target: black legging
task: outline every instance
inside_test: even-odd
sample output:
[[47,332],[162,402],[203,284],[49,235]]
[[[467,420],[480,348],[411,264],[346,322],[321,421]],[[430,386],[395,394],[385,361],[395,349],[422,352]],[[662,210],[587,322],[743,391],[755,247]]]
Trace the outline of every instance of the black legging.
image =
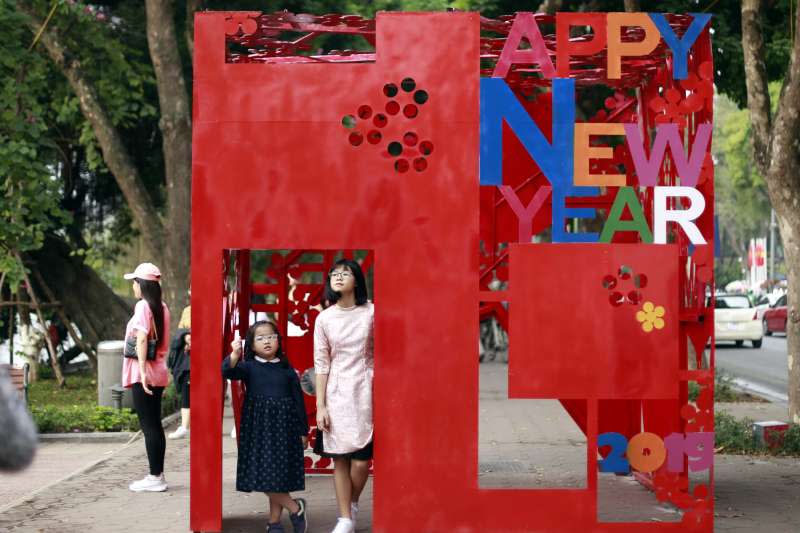
[[132,385],[132,392],[134,407],[138,417],[141,429],[144,435],[147,455],[151,475],[158,476],[163,473],[166,441],[161,421],[161,401],[164,387],[149,387],[153,394],[148,396],[144,391],[140,382]]

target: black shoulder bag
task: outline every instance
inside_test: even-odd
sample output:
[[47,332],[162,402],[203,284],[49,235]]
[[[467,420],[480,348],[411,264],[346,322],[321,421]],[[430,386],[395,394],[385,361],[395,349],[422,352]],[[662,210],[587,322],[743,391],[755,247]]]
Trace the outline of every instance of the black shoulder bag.
[[[147,350],[146,360],[151,361],[156,360],[157,350],[158,338],[154,322],[151,317],[151,333],[155,333],[155,338],[150,339],[151,335],[148,333]],[[125,339],[125,344],[123,352],[124,357],[136,359],[138,357],[136,349],[137,343],[137,339],[136,335],[132,335]]]

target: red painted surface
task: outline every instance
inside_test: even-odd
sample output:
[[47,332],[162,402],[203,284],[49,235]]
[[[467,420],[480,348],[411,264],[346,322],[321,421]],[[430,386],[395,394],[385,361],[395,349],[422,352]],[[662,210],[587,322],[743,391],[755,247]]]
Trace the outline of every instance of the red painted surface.
[[[193,359],[193,419],[190,528],[198,532],[221,530],[221,361],[233,329],[246,329],[251,295],[263,289],[250,284],[248,249],[332,250],[365,248],[374,252],[375,326],[375,459],[373,532],[406,532],[410,519],[421,532],[486,531],[712,531],[713,469],[709,485],[689,495],[678,476],[644,476],[657,495],[688,511],[682,523],[597,523],[597,433],[616,430],[629,437],[639,432],[708,431],[713,429],[713,338],[709,369],[688,370],[686,336],[699,354],[713,332],[713,310],[704,306],[706,287],[713,283],[713,251],[709,245],[690,250],[683,234],[661,251],[642,245],[554,245],[546,263],[536,260],[547,248],[529,244],[506,247],[518,234],[517,222],[497,189],[478,187],[478,57],[495,58],[508,23],[482,20],[475,13],[379,14],[376,21],[329,19],[327,27],[361,35],[376,45],[376,53],[339,53],[298,63],[273,49],[268,31],[257,44],[261,55],[251,58],[226,53],[226,43],[248,44],[239,31],[261,31],[286,23],[281,17],[209,12],[196,16],[192,270],[195,355]],[[478,489],[478,361],[475,344],[478,317],[495,316],[511,330],[510,390],[514,397],[557,397],[588,436],[586,489],[518,490]],[[616,88],[639,87],[636,98],[619,91],[591,121],[626,122],[635,114],[649,127],[661,122],[678,122],[692,137],[697,123],[711,122],[711,51],[707,30],[698,40],[689,63],[690,80],[672,81],[662,44],[647,58],[622,64],[634,74],[609,82],[601,68],[577,70],[578,87],[606,83]],[[623,336],[641,334],[620,329],[609,313],[634,313],[634,307],[612,308],[601,279],[624,260],[646,270],[655,293],[669,302],[669,342],[651,346],[649,366]],[[582,319],[595,344],[566,346],[569,356],[542,360],[530,356],[543,348],[554,354],[557,334],[572,338],[581,329],[567,319],[538,346],[517,331],[537,325],[536,307],[524,303],[544,288],[537,276],[566,276],[572,271],[563,305],[595,306],[599,320]],[[505,136],[505,180],[526,204],[547,181],[511,135]],[[709,164],[698,186],[709,206],[697,224],[708,241],[713,243],[713,170]],[[421,106],[407,92],[388,98],[383,88],[409,77],[430,96]],[[523,94],[541,83],[513,66],[507,82]],[[571,200],[570,204],[608,208],[615,188],[602,197]],[[675,87],[693,91],[699,96],[670,102],[658,90]],[[548,96],[528,109],[541,125],[549,122]],[[702,386],[696,406],[687,407],[687,380]],[[533,221],[534,234],[548,226],[549,205]],[[602,348],[604,327],[613,331],[606,339],[620,360]],[[479,37],[480,28],[501,34],[499,42]],[[660,184],[674,184],[674,169],[661,173]],[[309,347],[306,339],[291,348],[303,358]],[[488,291],[492,278],[509,284],[501,291]],[[605,262],[592,260],[604,248],[615,249]],[[305,31],[321,31],[316,19],[303,22]],[[651,212],[652,194],[641,193],[646,214]],[[342,118],[356,116],[356,128],[344,129]],[[402,155],[389,153],[393,140],[402,144]],[[614,162],[629,162],[626,150],[618,150]],[[570,261],[577,258],[586,263],[582,273]],[[631,234],[619,234],[617,241],[631,242]],[[580,364],[594,366],[589,375]]]
[[[569,244],[512,244],[510,256],[511,280],[509,284],[510,345],[509,350],[509,395],[513,398],[609,399],[678,399],[678,296],[675,290],[678,282],[678,253],[676,245],[655,246],[646,244],[591,244],[576,246]],[[664,309],[663,327],[646,332],[636,317],[642,302],[650,302]],[[617,305],[611,303],[610,296],[617,291],[621,294],[636,293],[637,304],[627,301]],[[633,277],[642,274],[647,276],[644,288],[636,288]],[[620,268],[632,268],[633,274],[619,274]],[[609,276],[609,288],[602,285],[605,277]]]

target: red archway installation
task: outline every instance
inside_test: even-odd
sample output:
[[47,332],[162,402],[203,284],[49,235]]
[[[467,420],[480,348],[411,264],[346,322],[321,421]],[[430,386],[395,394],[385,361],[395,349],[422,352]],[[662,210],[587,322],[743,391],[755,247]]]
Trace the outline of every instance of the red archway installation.
[[[196,18],[192,270],[195,354],[193,361],[193,437],[191,453],[191,530],[218,531],[221,527],[220,360],[234,330],[246,329],[251,311],[275,313],[282,328],[312,328],[320,280],[289,285],[304,272],[321,272],[337,251],[369,251],[360,258],[371,264],[377,297],[375,399],[376,429],[374,531],[403,531],[392,516],[412,516],[420,531],[713,531],[713,299],[713,184],[709,139],[712,119],[713,69],[707,16],[615,13],[518,14],[493,20],[471,13],[380,13],[374,21],[354,16],[207,12]],[[587,437],[587,485],[582,489],[500,490],[477,487],[478,361],[474,343],[480,317],[492,316],[509,332],[509,397],[558,399]],[[605,522],[598,515],[598,478],[611,474],[630,474],[681,512],[675,522]],[[252,282],[250,250],[278,250],[268,283]],[[298,334],[290,357],[300,370],[309,365],[310,339]],[[327,466],[311,459],[306,467],[319,472]],[[302,263],[304,252],[323,257]],[[418,513],[435,501],[435,512]]]

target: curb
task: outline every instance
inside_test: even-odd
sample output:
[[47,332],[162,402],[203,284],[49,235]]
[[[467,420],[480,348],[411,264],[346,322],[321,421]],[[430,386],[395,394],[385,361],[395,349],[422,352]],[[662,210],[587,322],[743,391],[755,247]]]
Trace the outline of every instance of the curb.
[[[69,442],[78,443],[82,442],[101,443],[126,443],[135,438],[141,435],[141,430],[136,432],[83,432],[61,433],[51,433],[39,434],[38,438],[40,442]],[[180,412],[178,411],[162,419],[162,427],[166,428],[180,418]]]

